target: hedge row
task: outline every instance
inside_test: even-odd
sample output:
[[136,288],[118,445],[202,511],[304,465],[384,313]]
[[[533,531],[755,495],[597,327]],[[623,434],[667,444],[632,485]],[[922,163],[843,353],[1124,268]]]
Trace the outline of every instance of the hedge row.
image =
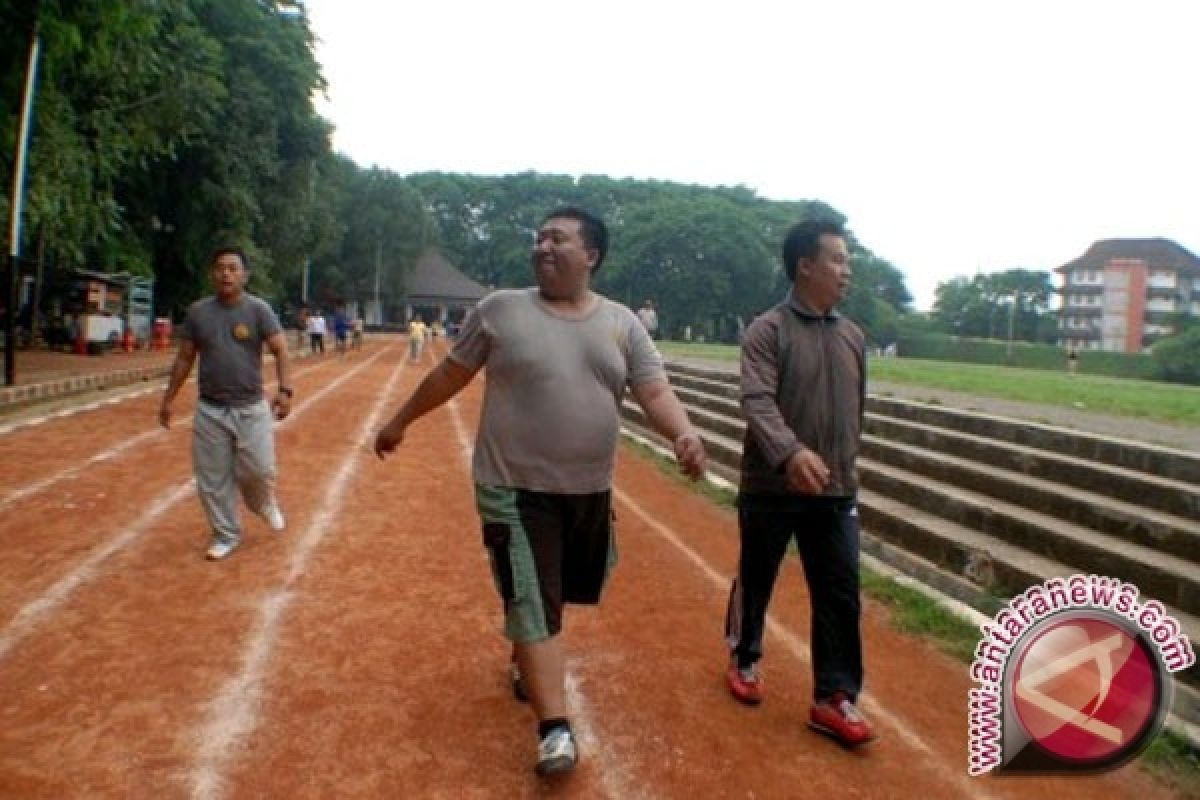
[[[933,333],[901,333],[898,342],[898,354],[903,357],[1009,366],[1060,371],[1066,369],[1066,351],[1061,346],[1018,342],[1009,343],[1001,341],[960,337]],[[1133,354],[1103,351],[1083,350],[1079,352],[1079,372],[1117,377],[1150,380],[1158,379],[1155,362],[1149,354]]]

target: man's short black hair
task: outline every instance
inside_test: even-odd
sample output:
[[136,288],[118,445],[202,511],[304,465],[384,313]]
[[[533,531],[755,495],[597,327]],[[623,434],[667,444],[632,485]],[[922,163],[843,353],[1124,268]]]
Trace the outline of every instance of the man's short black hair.
[[789,280],[794,280],[798,261],[802,258],[815,258],[819,251],[821,235],[829,234],[844,238],[846,235],[843,222],[827,217],[813,217],[801,221],[792,226],[784,240],[782,257],[785,271]]
[[600,218],[585,210],[574,206],[565,206],[554,210],[547,214],[542,220],[539,227],[550,220],[563,218],[577,220],[580,224],[581,236],[586,246],[598,252],[598,258],[591,271],[595,272],[603,262],[608,248],[608,228]]
[[233,246],[221,246],[214,250],[209,262],[210,267],[214,266],[219,258],[224,255],[236,255],[240,260],[244,268],[248,271],[250,267],[248,259],[244,251],[241,247]]

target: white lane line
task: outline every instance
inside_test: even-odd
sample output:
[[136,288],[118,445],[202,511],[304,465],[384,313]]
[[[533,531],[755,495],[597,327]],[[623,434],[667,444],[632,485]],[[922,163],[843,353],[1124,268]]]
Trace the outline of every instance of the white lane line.
[[[596,735],[588,703],[575,672],[568,666],[565,672],[565,682],[566,698],[572,726],[582,751],[597,762],[594,773],[599,775],[604,791],[604,796],[611,798],[639,798],[645,796],[634,779],[628,776],[612,752]],[[473,449],[456,400],[449,403],[454,428],[464,459],[468,473],[470,473]]]
[[355,473],[385,407],[391,399],[392,388],[405,369],[405,360],[401,359],[349,448],[319,507],[293,551],[289,570],[282,584],[268,593],[260,604],[258,620],[244,648],[241,670],[229,679],[210,702],[205,721],[193,737],[196,744],[194,764],[189,772],[190,796],[202,800],[214,800],[223,796],[226,788],[225,768],[237,757],[242,741],[258,727],[260,706],[265,692],[267,666],[282,620],[293,595],[293,585],[304,574],[312,554],[328,532],[336,527],[335,516],[340,512],[345,491]]
[[[148,379],[142,379],[147,381],[154,380],[154,386],[133,388],[104,399],[71,406],[57,411],[0,426],[0,437],[22,429],[42,424],[50,420],[68,417],[95,410],[108,405],[115,405],[154,392],[162,391],[166,384],[167,377]],[[67,401],[90,390],[85,389],[80,393],[68,394],[44,398],[50,402],[63,400]],[[319,370],[331,362],[326,362],[311,367],[308,371]],[[92,390],[106,391],[103,387]],[[194,377],[189,379],[188,383],[193,383]],[[111,387],[115,391],[121,387]]]
[[[0,660],[7,654],[13,646],[22,640],[68,599],[75,589],[87,582],[98,570],[99,565],[111,556],[136,542],[160,518],[191,492],[194,487],[194,478],[165,490],[153,503],[148,510],[123,532],[96,547],[72,570],[19,610],[0,632]],[[382,350],[374,356],[340,377],[299,405],[278,427],[286,426],[351,377],[381,356],[387,350]]]
[[125,452],[134,448],[154,437],[167,434],[160,428],[145,431],[89,458],[80,464],[61,470],[43,479],[13,490],[0,501],[0,510],[25,498],[45,490],[62,481],[73,478],[96,464],[113,459]]
[[138,539],[172,507],[191,492],[194,486],[194,479],[164,491],[134,524],[114,537],[96,547],[69,573],[61,578],[34,600],[22,607],[0,632],[0,659],[4,658],[13,646],[30,634],[44,619],[52,614],[75,590],[93,577],[102,563],[112,555],[127,547]]
[[[956,796],[977,798],[987,800],[993,796],[979,787],[977,780],[971,779],[965,772],[949,767],[936,751],[918,735],[908,723],[886,709],[866,692],[859,698],[866,712],[878,722],[892,730],[906,745],[922,754],[941,780],[956,786]],[[623,491],[614,488],[614,496],[648,526],[675,547],[706,575],[719,590],[727,591],[730,579],[713,568],[705,559],[692,549],[672,530],[654,518]],[[767,628],[771,635],[778,639],[802,662],[810,664],[810,651],[807,644],[768,614]]]
[[[166,435],[166,431],[156,425],[152,429],[144,431],[74,466],[66,468],[43,479],[11,491],[0,502],[0,511],[10,505],[32,495],[45,490],[62,481],[73,478],[87,469],[99,463],[113,459],[157,436]],[[53,417],[66,416],[65,412],[59,412],[24,423],[30,425],[39,424]],[[189,419],[175,424],[178,429],[185,429],[191,426],[193,420]],[[298,372],[296,378],[320,368],[322,364]],[[154,387],[141,391],[137,394],[160,391],[163,387]],[[87,407],[66,410],[72,414]],[[94,403],[90,406],[99,405]]]
[[579,742],[582,756],[592,758],[597,762],[592,772],[599,775],[604,797],[626,800],[638,800],[652,796],[643,787],[644,783],[632,776],[612,751],[596,733],[589,704],[583,692],[576,673],[569,665],[565,673],[565,685],[567,706],[569,710],[571,726]]

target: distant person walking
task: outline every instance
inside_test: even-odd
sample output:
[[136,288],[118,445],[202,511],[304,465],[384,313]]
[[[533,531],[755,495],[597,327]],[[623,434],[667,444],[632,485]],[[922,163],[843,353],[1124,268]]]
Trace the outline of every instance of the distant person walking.
[[412,318],[409,327],[409,339],[410,361],[414,363],[418,362],[422,353],[427,331],[423,321],[419,316]]
[[658,315],[652,300],[646,299],[637,313],[637,317],[645,329],[652,339],[658,339],[658,334],[659,322]]
[[741,349],[741,405],[746,424],[737,508],[741,545],[738,572],[730,594],[726,618],[726,637],[732,650],[726,678],[731,694],[746,705],[762,701],[764,684],[757,665],[763,653],[764,622],[779,568],[790,542],[794,540],[803,563],[812,608],[813,699],[808,725],[848,745],[859,745],[874,738],[874,730],[855,705],[864,680],[860,629],[858,477],[855,471],[865,405],[866,378],[864,336],[859,327],[834,310],[849,285],[851,271],[846,237],[839,223],[809,219],[791,228],[783,245],[783,265],[793,287],[787,300],[751,322]]
[[1073,346],[1068,348],[1066,356],[1067,360],[1068,372],[1072,375],[1076,374],[1078,367],[1078,362],[1079,358],[1077,349]]
[[364,321],[360,314],[355,314],[352,323],[352,332],[351,347],[356,350],[362,347],[364,335]]
[[335,340],[335,349],[338,354],[342,356],[346,355],[348,351],[351,322],[344,307],[339,306],[335,311],[333,324]]
[[433,370],[377,436],[374,449],[381,458],[402,444],[408,425],[456,395],[483,368],[488,376],[472,465],[476,498],[495,583],[505,606],[505,635],[512,641],[519,670],[513,689],[528,694],[538,719],[537,773],[548,775],[573,770],[578,757],[577,744],[567,717],[564,658],[561,636],[564,603],[596,604],[615,559],[611,490],[622,397],[627,387],[655,429],[671,442],[682,471],[697,479],[706,466],[703,446],[666,379],[661,357],[632,311],[591,291],[590,279],[605,257],[609,235],[603,221],[580,209],[564,208],[551,212],[540,225],[531,259],[538,288],[496,291],[485,297],[468,317],[449,355]]
[[310,352],[313,354],[324,353],[324,338],[327,331],[326,321],[323,315],[318,309],[309,314],[306,325],[306,329],[309,336],[310,344]]
[[[248,275],[245,255],[239,248],[221,248],[212,257],[211,277],[217,293],[191,304],[180,330],[180,346],[158,414],[161,426],[169,428],[172,402],[199,357],[198,399],[193,428],[193,463],[197,490],[213,536],[206,556],[211,560],[225,559],[240,543],[242,536],[237,510],[237,497],[239,489],[248,507],[263,518],[273,531],[282,531],[286,525],[274,491],[276,468],[272,417],[283,420],[290,412],[292,396],[286,335],[268,303],[244,290]],[[269,407],[264,398],[262,386],[262,352],[264,343],[274,356],[279,387]]]

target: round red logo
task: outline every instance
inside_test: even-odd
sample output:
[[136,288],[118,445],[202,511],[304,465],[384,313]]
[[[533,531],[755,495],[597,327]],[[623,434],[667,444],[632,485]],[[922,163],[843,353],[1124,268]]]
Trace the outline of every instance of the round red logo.
[[1010,696],[1017,715],[1030,740],[1047,755],[1065,765],[1085,768],[1109,764],[1139,751],[1156,725],[1162,704],[1162,683],[1156,662],[1145,641],[1115,618],[1086,614],[1064,614],[1047,621],[1028,633],[1029,640],[1010,675]]

